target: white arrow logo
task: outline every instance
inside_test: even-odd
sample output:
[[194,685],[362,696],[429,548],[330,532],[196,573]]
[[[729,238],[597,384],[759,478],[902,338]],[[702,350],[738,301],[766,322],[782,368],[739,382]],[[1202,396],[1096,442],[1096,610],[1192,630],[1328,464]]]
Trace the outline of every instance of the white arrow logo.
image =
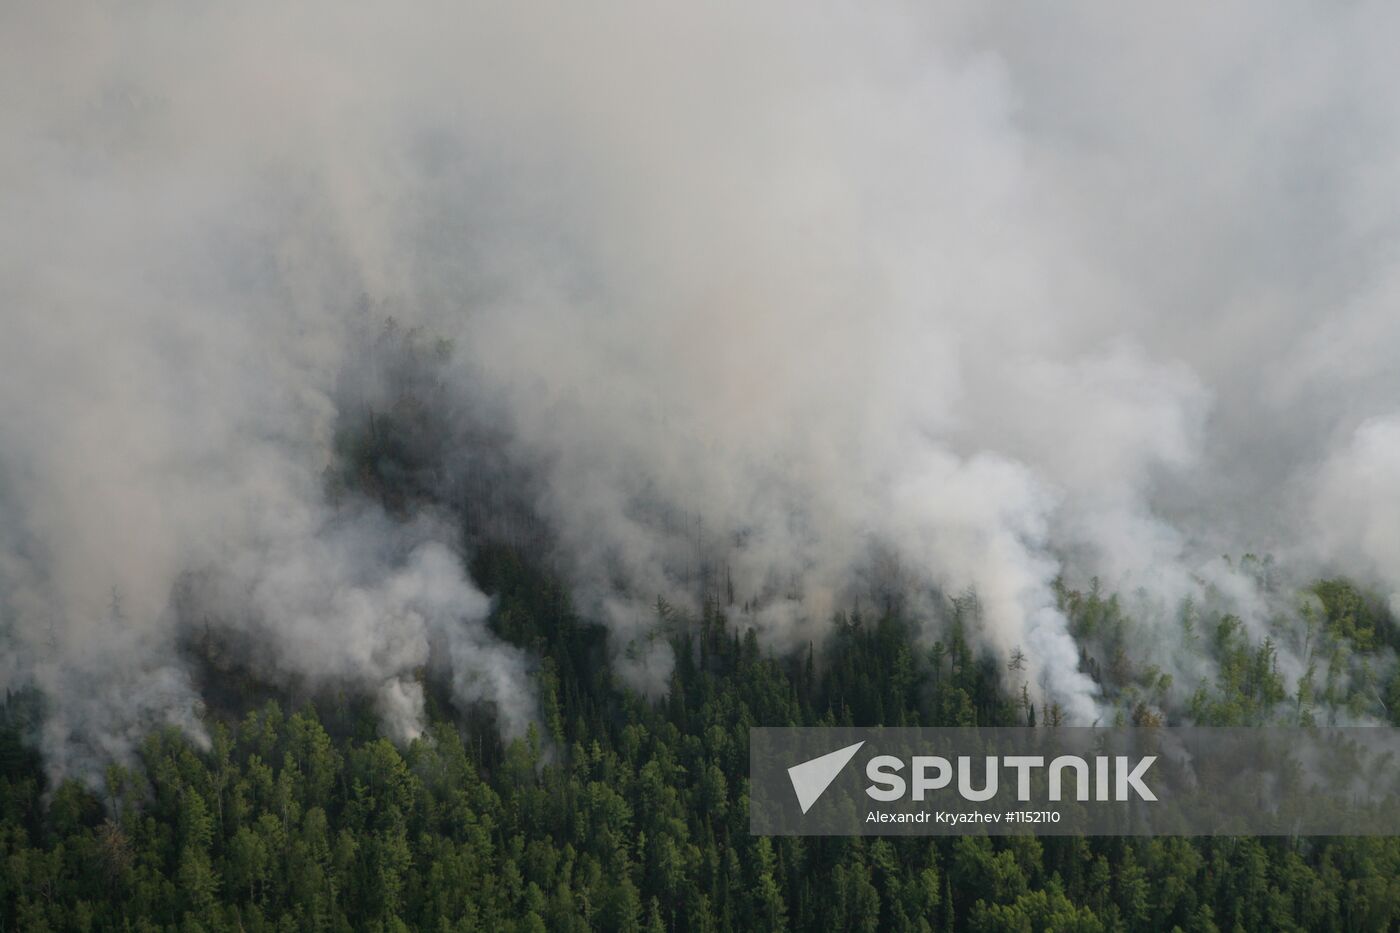
[[788,768],[788,772],[803,814],[806,813],[854,756],[864,743],[862,741]]

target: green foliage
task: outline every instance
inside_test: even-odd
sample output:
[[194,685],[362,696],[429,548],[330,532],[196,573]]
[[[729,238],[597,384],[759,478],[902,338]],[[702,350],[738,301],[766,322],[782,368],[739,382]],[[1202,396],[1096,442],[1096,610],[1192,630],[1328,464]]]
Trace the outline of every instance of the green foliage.
[[1358,651],[1370,651],[1382,640],[1394,645],[1394,625],[1386,605],[1377,595],[1363,591],[1352,582],[1341,577],[1320,581],[1309,589],[1321,602],[1324,611],[1327,630],[1333,637],[1349,640]]
[[[840,615],[826,645],[774,659],[713,604],[692,620],[665,606],[677,662],[668,699],[650,702],[619,687],[607,672],[605,634],[575,615],[561,587],[509,550],[481,550],[472,571],[497,596],[496,628],[538,655],[542,717],[538,731],[507,743],[437,698],[428,733],[403,749],[374,734],[372,719],[267,702],[239,717],[211,714],[207,749],[168,730],[151,735],[130,767],[111,767],[101,782],[47,787],[39,759],[18,739],[34,722],[25,697],[10,698],[0,727],[0,930],[486,930],[490,931],[1013,930],[1370,930],[1400,924],[1400,840],[1340,840],[993,838],[754,838],[747,828],[748,728],[760,724],[1022,724],[1034,716],[1029,701],[1003,687],[1007,663],[972,651],[964,632],[979,623],[975,596],[960,597],[943,639],[920,648],[911,625],[896,615]],[[1234,617],[1197,617],[1192,624],[1220,673],[1195,694],[1202,722],[1251,722],[1288,703],[1270,639],[1250,640]],[[1074,625],[1106,646],[1130,639],[1121,605],[1096,591],[1062,594]],[[1349,598],[1327,589],[1327,625],[1381,633],[1384,627]],[[1160,670],[1126,665],[1120,681],[1146,705],[1172,687]]]

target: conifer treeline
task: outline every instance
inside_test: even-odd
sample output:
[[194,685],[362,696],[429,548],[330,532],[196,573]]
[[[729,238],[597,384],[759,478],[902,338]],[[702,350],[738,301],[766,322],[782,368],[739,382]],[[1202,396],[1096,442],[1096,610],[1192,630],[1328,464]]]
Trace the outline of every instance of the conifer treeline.
[[[224,688],[225,706],[208,712],[211,747],[203,751],[172,731],[150,735],[133,767],[110,767],[96,792],[73,780],[46,788],[41,761],[22,738],[40,712],[34,696],[11,697],[0,741],[0,925],[3,930],[647,930],[1379,930],[1400,922],[1400,840],[986,838],[894,839],[753,837],[746,826],[747,729],[758,724],[1024,724],[1027,701],[1007,694],[1002,661],[973,652],[955,622],[945,640],[922,649],[899,617],[841,616],[823,654],[774,659],[712,606],[698,619],[671,627],[678,660],[668,699],[652,702],[621,689],[608,674],[603,630],[576,617],[561,588],[506,548],[481,551],[472,574],[498,596],[494,627],[540,656],[541,727],[525,739],[502,745],[487,716],[450,709],[445,691],[429,689],[430,733],[402,749],[377,736],[373,710],[352,698],[328,698],[287,710],[253,679]],[[1247,721],[1272,695],[1267,646],[1251,645],[1228,619],[1212,620],[1223,674],[1200,694],[1201,713],[1218,721]],[[1063,594],[1079,628],[1112,629],[1116,608],[1096,593]],[[1344,622],[1378,640],[1388,629],[1333,592],[1333,603],[1349,606]]]

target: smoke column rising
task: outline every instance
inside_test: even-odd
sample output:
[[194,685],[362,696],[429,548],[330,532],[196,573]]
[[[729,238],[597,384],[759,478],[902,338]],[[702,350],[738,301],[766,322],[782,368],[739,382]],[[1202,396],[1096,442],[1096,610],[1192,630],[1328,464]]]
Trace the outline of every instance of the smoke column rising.
[[1394,505],[1400,316],[1395,315],[1397,66],[1385,42],[1398,14],[1385,5],[1262,5],[1158,17],[1074,4],[1054,12],[793,5],[525,10],[498,5],[132,4],[121,10],[14,4],[0,11],[0,316],[0,605],[10,641],[0,680],[41,685],[54,698],[49,757],[118,755],[153,721],[197,731],[197,699],[177,651],[176,583],[197,572],[223,623],[259,636],[269,671],[364,684],[397,737],[414,735],[422,699],[413,680],[435,639],[446,639],[460,698],[493,700],[509,732],[531,719],[527,659],[485,630],[486,601],[464,575],[450,515],[389,516],[373,503],[331,504],[323,481],[374,308],[451,340],[450,391],[467,418],[490,426],[550,533],[579,607],[612,627],[619,675],[652,694],[666,689],[670,649],[652,636],[656,596],[693,610],[702,588],[731,589],[766,643],[780,651],[820,639],[832,612],[896,585],[936,636],[940,593],[978,592],[988,647],[1026,652],[1033,688],[1081,722],[1098,717],[1100,701],[1052,595],[1057,576],[1143,590],[1165,606],[1211,585],[1255,598],[1214,559],[1223,552],[1272,551],[1298,575],[1344,562],[1392,590],[1400,583]]

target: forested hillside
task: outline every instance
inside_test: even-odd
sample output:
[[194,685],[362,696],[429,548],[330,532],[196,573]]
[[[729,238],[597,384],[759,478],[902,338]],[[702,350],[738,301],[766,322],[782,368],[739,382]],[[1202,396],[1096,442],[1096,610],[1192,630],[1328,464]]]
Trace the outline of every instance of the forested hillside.
[[[1180,4],[827,3],[549,4],[0,0],[0,932],[58,930],[726,930],[1400,930],[1400,839],[759,838],[749,832],[749,736],[756,725],[1103,727],[1396,727],[1400,714],[1400,3]],[[1332,753],[1327,762],[1361,779],[1390,774]]]
[[[24,734],[42,715],[33,693],[8,697],[0,756],[0,922],[5,930],[1061,930],[1377,930],[1400,922],[1400,840],[987,838],[895,839],[753,837],[746,822],[747,728],[762,724],[1047,724],[1055,716],[1005,692],[1002,660],[975,654],[961,629],[977,623],[975,599],[957,600],[950,636],[925,650],[896,614],[839,616],[825,652],[775,659],[713,606],[699,619],[682,619],[660,602],[678,659],[669,697],[652,703],[618,687],[605,665],[604,629],[579,620],[560,586],[508,549],[486,549],[471,570],[498,599],[491,623],[500,635],[538,653],[544,728],[503,747],[489,715],[454,709],[443,685],[426,683],[431,730],[402,748],[381,737],[373,707],[353,693],[297,700],[245,674],[222,674],[224,690],[206,709],[210,748],[200,749],[172,729],[148,736],[133,767],[112,766],[96,789],[71,780],[51,788]],[[1264,708],[1288,710],[1268,645],[1250,645],[1227,617],[1202,634],[1221,661],[1219,680],[1197,692],[1197,712],[1211,722],[1248,722]],[[1086,637],[1124,625],[1112,598],[1064,590],[1061,598]],[[1373,641],[1389,636],[1389,619],[1356,614],[1365,598],[1336,581],[1328,594]]]

